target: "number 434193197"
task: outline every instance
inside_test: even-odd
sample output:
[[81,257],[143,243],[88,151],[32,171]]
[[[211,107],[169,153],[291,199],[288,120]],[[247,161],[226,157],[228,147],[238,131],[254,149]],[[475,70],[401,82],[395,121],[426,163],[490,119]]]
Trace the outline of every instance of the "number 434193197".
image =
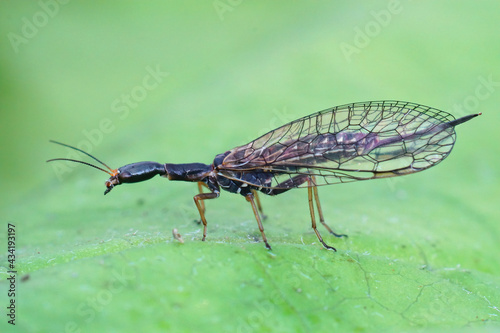
[[15,225],[8,223],[8,235],[7,239],[8,247],[8,251],[7,249],[8,255],[9,269],[12,270],[15,268]]

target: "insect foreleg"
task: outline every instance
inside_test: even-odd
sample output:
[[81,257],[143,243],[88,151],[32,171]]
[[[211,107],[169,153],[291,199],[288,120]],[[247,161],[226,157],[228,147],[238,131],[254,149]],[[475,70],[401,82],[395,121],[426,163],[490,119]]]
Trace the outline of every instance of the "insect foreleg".
[[259,229],[262,235],[262,238],[264,242],[267,249],[271,250],[271,246],[269,244],[265,235],[263,226],[256,205],[254,201],[254,196],[251,192],[245,196],[245,197],[247,201],[251,204],[254,214],[258,224]]
[[199,212],[201,220],[204,226],[203,235],[202,241],[205,241],[207,232],[207,222],[205,217],[204,210],[203,200],[214,199],[219,197],[220,193],[218,190],[216,190],[210,193],[201,193],[194,196],[194,200]]
[[[202,181],[198,182],[198,186],[199,192],[201,195],[203,192],[203,187],[207,187],[205,188],[209,189],[208,185],[204,182],[200,182]],[[203,212],[204,214],[206,210],[205,206],[204,201],[202,201],[200,202]]]

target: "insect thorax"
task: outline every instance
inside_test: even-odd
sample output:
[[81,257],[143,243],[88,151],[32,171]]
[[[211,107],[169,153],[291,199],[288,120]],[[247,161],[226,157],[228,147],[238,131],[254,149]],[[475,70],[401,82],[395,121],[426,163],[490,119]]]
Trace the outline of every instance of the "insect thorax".
[[[228,192],[240,194],[244,196],[248,195],[253,189],[269,195],[274,195],[273,191],[265,186],[271,183],[273,175],[272,173],[259,170],[246,171],[230,170],[224,169],[224,175],[219,172],[217,172],[216,177],[219,186]],[[217,171],[221,167],[224,159],[230,152],[228,152],[217,155],[214,160],[214,169]],[[262,184],[262,186],[250,185],[252,184]]]

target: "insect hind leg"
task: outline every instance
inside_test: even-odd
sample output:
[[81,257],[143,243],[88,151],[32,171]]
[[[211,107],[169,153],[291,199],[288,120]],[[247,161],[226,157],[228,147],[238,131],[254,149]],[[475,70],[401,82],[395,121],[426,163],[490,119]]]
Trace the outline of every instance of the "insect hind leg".
[[301,174],[293,177],[276,185],[271,188],[265,188],[261,189],[262,192],[268,195],[274,196],[285,192],[291,189],[295,188],[308,181],[309,181],[310,177],[310,176],[305,174]]
[[320,220],[324,227],[332,234],[337,237],[347,237],[347,235],[335,233],[326,223],[324,220],[316,184],[314,175],[307,178],[308,184],[308,199],[310,211],[312,227],[318,239],[326,249],[331,249],[335,251],[337,250],[335,248],[325,243],[316,227],[316,220],[314,210],[314,201],[316,201],[316,206]]
[[314,202],[313,191],[311,186],[309,186],[308,189],[308,198],[310,211],[312,227],[318,239],[326,249],[330,249],[334,251],[338,251],[335,248],[325,243],[321,235],[317,229],[316,226],[316,220],[314,210]]
[[[316,205],[318,212],[319,217],[320,219],[320,223],[327,229],[329,233],[339,238],[344,237],[348,237],[348,235],[344,234],[339,234],[333,231],[328,225],[325,221],[324,218],[321,206],[319,199],[318,191],[316,186],[312,186],[313,193],[315,201],[316,201]],[[313,183],[314,181],[314,176],[313,178]]]
[[316,201],[316,206],[321,224],[328,230],[328,232],[336,237],[348,237],[344,234],[339,234],[332,230],[325,222],[320,202],[315,178],[313,175],[301,174],[290,178],[271,188],[260,189],[262,192],[269,195],[277,195],[285,192],[293,188],[298,187],[306,182],[308,183],[308,190],[309,206],[310,210],[312,227],[319,240],[325,248],[336,251],[335,248],[326,244],[316,227],[316,220],[314,208],[314,201]]

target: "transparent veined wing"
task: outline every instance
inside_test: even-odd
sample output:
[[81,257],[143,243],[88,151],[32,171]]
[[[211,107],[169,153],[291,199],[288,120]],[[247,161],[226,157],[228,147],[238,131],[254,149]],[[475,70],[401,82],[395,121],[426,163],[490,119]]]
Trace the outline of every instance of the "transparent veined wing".
[[456,137],[454,127],[459,122],[449,113],[429,107],[409,102],[393,101],[370,101],[339,106],[315,113],[291,122],[265,134],[250,143],[230,150],[218,167],[218,172],[221,176],[259,187],[283,189],[309,186],[308,180],[312,180],[315,186],[395,176],[418,172],[438,164],[451,153]]

